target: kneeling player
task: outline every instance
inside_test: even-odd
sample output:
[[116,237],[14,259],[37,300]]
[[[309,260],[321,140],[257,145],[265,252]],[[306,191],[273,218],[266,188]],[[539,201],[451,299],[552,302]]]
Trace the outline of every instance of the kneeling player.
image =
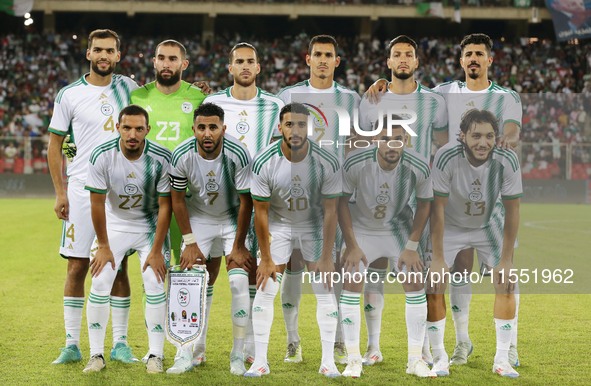
[[[517,157],[514,151],[495,147],[498,131],[498,121],[490,111],[473,109],[465,113],[460,124],[459,144],[454,140],[438,150],[434,160],[432,174],[435,197],[431,219],[433,254],[431,272],[440,276],[453,265],[458,252],[467,248],[476,248],[480,260],[493,270],[493,278],[496,292],[494,308],[496,331],[496,354],[494,359],[493,372],[505,377],[514,378],[520,376],[509,363],[508,357],[515,314],[515,298],[508,278],[513,256],[519,221],[519,208],[522,191],[521,173]],[[445,286],[440,277],[432,276],[433,293],[428,295],[428,332],[435,358],[448,358],[443,343],[445,324],[445,302],[443,292]]]
[[305,106],[295,103],[284,106],[280,113],[280,129],[282,139],[270,145],[254,159],[251,190],[255,212],[255,227],[261,254],[261,260],[257,270],[257,291],[253,305],[253,326],[255,337],[255,361],[244,376],[259,377],[270,373],[267,357],[269,338],[274,312],[273,302],[279,289],[282,276],[289,257],[294,249],[300,249],[309,271],[315,273],[317,280],[313,280],[312,287],[317,299],[317,317],[322,345],[322,360],[319,372],[328,377],[341,376],[335,364],[333,351],[338,315],[337,303],[326,274],[333,271],[332,249],[335,237],[337,217],[336,210],[338,197],[341,193],[341,175],[337,159],[307,139],[306,134],[309,113]]
[[[214,264],[208,264],[207,268],[210,273],[210,287],[218,273],[221,253],[215,252],[213,246],[217,243],[222,245],[225,252],[232,298],[231,310],[234,340],[233,348],[230,354],[230,370],[232,374],[242,375],[246,372],[243,355],[244,342],[250,310],[250,301],[248,283],[248,272],[254,263],[245,243],[252,210],[252,201],[249,188],[250,178],[250,156],[244,145],[232,136],[225,136],[224,109],[212,103],[204,103],[195,111],[193,128],[195,136],[182,142],[173,154],[171,173],[173,210],[183,237],[184,247],[181,257],[181,269],[191,268],[193,264],[205,264],[205,256],[211,255],[213,260],[219,260]],[[183,373],[193,367],[191,352],[185,352],[180,355],[167,373]],[[204,347],[196,350],[199,354]]]
[[[427,311],[423,277],[423,264],[418,247],[418,242],[429,217],[431,201],[433,197],[429,168],[426,160],[412,149],[405,149],[407,135],[401,126],[387,127],[388,119],[384,117],[383,130],[373,138],[375,145],[367,149],[357,150],[350,153],[343,167],[344,180],[343,187],[344,194],[339,203],[339,218],[346,242],[346,250],[343,257],[345,272],[367,274],[367,267],[386,267],[389,259],[392,267],[407,274],[403,285],[406,295],[406,319],[408,338],[408,356],[407,373],[422,377],[435,377],[436,375],[421,358]],[[348,357],[348,364],[342,376],[360,377],[362,370],[362,360],[359,347],[360,327],[360,297],[364,282],[351,277],[345,277],[344,290],[340,297],[341,320]],[[415,215],[409,204],[414,193],[417,198],[417,209]],[[380,352],[368,347],[379,362],[383,358]],[[349,203],[349,198],[355,193],[355,203]],[[440,375],[447,375],[447,369],[443,368]]]
[[149,373],[161,373],[164,342],[164,327],[166,307],[164,285],[167,261],[171,257],[167,238],[171,214],[169,171],[171,155],[170,151],[144,138],[150,130],[148,114],[143,108],[131,104],[120,112],[117,127],[120,137],[98,146],[92,153],[88,167],[88,177],[85,188],[91,192],[91,214],[96,236],[91,264],[92,284],[87,305],[87,318],[91,357],[83,372],[97,372],[105,368],[104,351],[105,330],[109,317],[109,295],[118,269],[127,251],[136,250],[143,266],[142,275],[146,296],[145,319],[149,343],[149,354],[146,367]]

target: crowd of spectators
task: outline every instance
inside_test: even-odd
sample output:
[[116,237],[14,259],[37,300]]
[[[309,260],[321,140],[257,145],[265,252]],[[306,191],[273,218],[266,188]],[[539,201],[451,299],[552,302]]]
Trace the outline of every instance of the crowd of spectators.
[[[591,68],[591,44],[570,45],[547,41],[521,39],[517,41],[495,41],[494,60],[490,77],[502,86],[521,93],[524,109],[522,140],[535,145],[524,145],[521,156],[525,175],[534,170],[551,168],[551,173],[544,173],[543,177],[564,177],[564,145],[591,142]],[[85,59],[86,35],[57,34],[0,35],[0,171],[23,170],[22,159],[31,160],[24,165],[36,172],[46,172],[47,129],[56,92],[88,71],[88,63]],[[229,47],[240,41],[248,41],[258,49],[261,68],[257,83],[260,87],[274,93],[283,87],[308,78],[308,70],[305,61],[309,36],[302,34],[265,39],[237,36],[216,38],[213,43],[202,45],[199,35],[180,40],[186,45],[191,63],[184,75],[186,81],[206,80],[215,91],[231,84],[227,69]],[[367,41],[349,38],[339,38],[341,62],[336,74],[337,81],[363,94],[368,86],[380,77],[389,77],[389,71],[386,67],[386,41],[375,38]],[[438,83],[463,78],[463,72],[459,65],[459,47],[457,39],[418,38],[420,65],[416,75],[420,82],[431,87]],[[152,58],[156,44],[167,37],[122,36],[122,57],[116,72],[133,77],[140,85],[154,80]],[[577,145],[572,162],[588,164],[591,148]],[[581,173],[581,179],[589,175]]]

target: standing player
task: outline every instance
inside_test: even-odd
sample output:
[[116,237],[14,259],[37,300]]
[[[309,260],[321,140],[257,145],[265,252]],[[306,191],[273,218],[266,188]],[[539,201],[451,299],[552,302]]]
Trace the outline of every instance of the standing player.
[[[194,137],[186,140],[179,145],[173,154],[171,173],[173,208],[183,236],[185,248],[181,256],[181,269],[191,268],[194,263],[205,264],[205,256],[211,255],[213,260],[220,259],[222,253],[214,255],[210,252],[215,242],[221,243],[225,252],[232,298],[231,312],[233,327],[234,343],[230,358],[230,370],[232,374],[242,375],[246,372],[243,356],[244,339],[250,312],[250,304],[248,286],[248,272],[252,267],[252,259],[245,245],[252,209],[252,201],[249,188],[250,180],[250,157],[244,145],[231,136],[225,136],[224,110],[212,103],[203,103],[195,112]],[[181,373],[192,369],[192,351],[182,353],[168,373]],[[214,278],[219,271],[214,271],[210,273]],[[219,261],[216,265],[219,270]],[[213,285],[211,279],[209,285]]]
[[305,106],[295,103],[284,106],[280,113],[282,139],[263,150],[253,161],[253,173],[251,189],[255,211],[255,227],[260,246],[261,260],[257,270],[257,291],[253,306],[253,325],[255,337],[255,361],[244,376],[259,377],[270,373],[267,357],[268,346],[274,311],[274,300],[279,288],[286,264],[294,248],[301,249],[308,271],[316,273],[311,286],[317,298],[317,317],[322,345],[322,359],[319,373],[333,378],[340,375],[334,361],[334,343],[338,314],[338,306],[327,276],[335,269],[332,256],[337,220],[336,210],[338,197],[341,193],[341,176],[338,159],[306,138],[307,120],[310,113]]
[[[95,233],[90,220],[90,197],[84,186],[87,176],[88,161],[92,151],[99,144],[116,136],[115,128],[119,111],[127,104],[131,92],[139,86],[129,78],[113,73],[120,56],[120,39],[114,31],[103,29],[90,32],[86,57],[90,64],[90,72],[61,90],[56,97],[53,115],[49,126],[50,138],[48,149],[48,163],[56,195],[55,211],[58,218],[64,220],[60,250],[61,256],[68,259],[67,275],[64,291],[64,318],[66,334],[66,346],[53,364],[60,364],[81,361],[79,345],[82,313],[84,302],[84,281],[88,271],[90,251]],[[112,308],[113,346],[110,359],[130,363],[136,361],[127,342],[127,329],[129,316],[130,290],[126,270],[126,259],[111,291],[110,303]],[[77,148],[77,153],[67,168],[68,186],[66,190],[62,175],[63,159],[61,151],[64,138],[69,134]]]
[[91,264],[92,284],[87,305],[87,318],[91,357],[83,372],[99,372],[105,367],[104,352],[104,339],[109,315],[107,306],[111,289],[118,269],[127,251],[134,250],[138,253],[142,267],[142,275],[146,297],[145,318],[149,344],[148,373],[159,373],[163,371],[162,364],[164,344],[164,327],[166,308],[164,283],[170,252],[165,246],[171,215],[170,188],[168,172],[171,158],[170,151],[145,139],[150,130],[148,114],[143,108],[131,104],[120,111],[117,127],[120,137],[108,141],[95,148],[89,160],[88,173],[85,189],[90,191],[91,215],[96,235]]
[[[186,139],[192,137],[193,112],[203,101],[206,95],[198,88],[182,79],[182,73],[189,65],[186,49],[179,41],[169,39],[163,41],[156,46],[153,62],[156,80],[143,86],[131,94],[131,103],[141,106],[147,110],[154,128],[149,135],[148,139],[156,142],[172,151],[182,142]],[[181,235],[175,220],[171,222],[171,240],[175,265],[180,255]]]
[[[388,84],[386,92],[377,104],[370,102],[368,98],[363,98],[360,107],[360,128],[364,130],[372,130],[379,118],[386,114],[399,114],[402,118],[415,121],[407,126],[416,133],[416,137],[409,137],[409,146],[427,160],[431,160],[431,153],[433,138],[439,147],[447,143],[447,112],[445,102],[442,96],[422,85],[415,80],[414,73],[418,67],[417,43],[406,35],[401,35],[391,40],[387,48],[388,56],[387,65],[391,72],[392,81]],[[364,301],[364,306],[368,336],[368,347],[364,357],[364,365],[372,365],[383,360],[380,347],[381,322],[384,304],[383,283],[370,282],[365,286]],[[386,258],[374,262],[370,265],[369,272],[384,277],[386,274],[388,262]],[[421,238],[421,246],[428,264],[431,248],[429,240],[428,225]],[[428,340],[425,339],[423,355],[428,362],[432,361],[429,351]],[[415,210],[417,205],[413,196],[411,206]]]
[[[373,139],[376,144],[368,149],[361,149],[350,152],[343,167],[344,180],[343,185],[344,194],[339,203],[339,219],[347,247],[343,255],[344,271],[354,273],[367,273],[368,266],[379,261],[383,267],[387,267],[389,261],[399,272],[406,271],[408,280],[402,284],[406,294],[406,319],[408,339],[408,361],[406,373],[422,377],[431,377],[449,374],[447,361],[444,367],[431,370],[422,358],[422,351],[427,313],[427,307],[423,276],[424,265],[419,241],[429,217],[433,194],[428,161],[415,151],[406,147],[408,136],[402,126],[392,127],[389,136],[388,119],[384,115],[382,130]],[[345,281],[340,298],[341,321],[348,355],[348,364],[342,375],[355,378],[360,377],[362,370],[362,361],[359,344],[361,318],[359,304],[364,282]],[[411,208],[411,199],[416,196],[416,211]],[[348,202],[355,193],[355,203]]]
[[[244,143],[252,158],[270,143],[273,135],[279,125],[279,112],[284,105],[280,99],[256,86],[256,78],[260,71],[260,64],[256,48],[250,44],[243,42],[237,44],[230,50],[228,69],[233,78],[233,85],[215,94],[208,96],[205,101],[213,103],[221,107],[225,112],[224,122],[227,128],[226,134],[234,137]],[[252,324],[252,316],[249,312],[250,316],[245,343],[245,352],[244,357],[247,362],[252,363],[254,359],[254,346]],[[249,279],[250,309],[256,292],[256,260],[253,259],[248,270]],[[207,262],[209,271],[216,271],[210,277],[210,286],[214,285],[221,259],[213,259]],[[205,356],[205,338],[207,329],[201,334],[197,348],[198,357]],[[251,256],[256,256],[257,251],[256,238],[253,228],[249,228],[249,239],[251,243]],[[208,295],[208,313],[212,297]]]
[[[360,98],[357,93],[342,86],[334,81],[335,70],[340,64],[337,41],[334,37],[327,35],[316,35],[310,41],[306,58],[306,63],[310,69],[310,79],[285,88],[277,94],[286,104],[296,102],[305,104],[314,118],[314,132],[310,139],[335,155],[341,164],[344,160],[346,146],[342,144],[348,139],[339,137],[339,118],[332,108],[337,107],[344,108],[352,119],[354,115],[354,110],[359,107]],[[296,250],[289,262],[283,280],[281,295],[281,300],[287,332],[287,352],[285,358],[285,362],[302,362],[302,352],[298,330],[298,316],[301,297],[301,288],[303,268],[303,262],[300,251]],[[335,358],[337,362],[343,364],[347,362],[347,358],[339,324],[337,330],[335,349]],[[336,252],[340,250],[342,238],[337,234]],[[340,283],[335,283],[335,293],[338,298],[340,292]],[[322,141],[331,141],[331,146],[322,146]]]
[[[465,113],[460,124],[460,144],[451,142],[439,150],[435,157],[432,174],[435,198],[431,219],[431,227],[433,247],[433,259],[430,271],[440,274],[453,265],[459,251],[473,247],[488,269],[492,268],[496,294],[494,308],[496,332],[496,354],[494,359],[493,372],[505,377],[515,378],[519,376],[508,361],[515,314],[515,301],[512,285],[508,284],[509,272],[513,265],[512,260],[519,222],[519,206],[522,193],[521,172],[515,151],[495,147],[498,131],[498,120],[490,111],[473,109]],[[447,360],[443,342],[445,326],[445,299],[441,290],[428,295],[429,307],[427,326],[435,360]],[[439,282],[432,285],[443,287]]]

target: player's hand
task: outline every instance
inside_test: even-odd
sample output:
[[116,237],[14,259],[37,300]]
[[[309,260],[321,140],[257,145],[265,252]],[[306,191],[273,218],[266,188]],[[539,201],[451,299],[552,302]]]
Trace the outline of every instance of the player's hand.
[[324,282],[324,287],[329,291],[333,286],[331,273],[335,271],[334,263],[331,256],[322,256],[317,263],[314,271],[319,274],[320,274]]
[[498,147],[504,149],[513,149],[517,146],[519,142],[519,138],[515,138],[508,136],[503,135],[498,139],[497,146]]
[[164,257],[160,251],[156,251],[152,250],[148,256],[143,267],[142,272],[145,272],[148,267],[150,266],[154,272],[156,276],[158,283],[163,283],[165,280],[166,272],[167,270]]
[[185,248],[181,254],[180,265],[182,270],[187,269],[191,270],[194,264],[201,265],[205,264],[206,260],[203,254],[198,247],[196,243],[185,245]]
[[207,82],[203,81],[195,81],[193,84],[194,86],[200,88],[203,93],[207,95],[211,94],[212,90]]
[[77,147],[75,143],[71,142],[71,138],[70,135],[67,135],[62,143],[62,152],[70,161],[76,156],[77,152]]
[[261,261],[257,268],[256,279],[256,286],[257,290],[264,290],[266,284],[268,279],[277,280],[276,271],[276,266],[271,259],[266,260],[261,258]]
[[417,251],[410,250],[405,248],[402,252],[398,261],[397,268],[399,273],[403,271],[403,266],[407,267],[406,268],[407,272],[422,272],[424,267],[424,266]]
[[383,94],[387,91],[388,83],[386,79],[381,78],[374,82],[368,89],[364,95],[368,100],[372,104],[376,104],[380,101]]
[[250,272],[252,265],[252,257],[248,249],[243,245],[233,248],[231,253],[226,256],[226,266],[228,270],[231,262],[235,263],[234,264],[239,267],[242,268],[248,272]]
[[362,250],[358,247],[354,247],[352,248],[346,248],[344,253],[342,257],[343,267],[344,271],[349,272],[360,272],[360,262],[363,262],[366,267],[368,266],[368,261],[365,255]]
[[497,293],[502,294],[509,294],[514,292],[515,285],[518,277],[515,273],[511,271],[513,268],[513,264],[510,259],[501,259],[501,262],[493,269],[492,273],[493,277],[492,278],[495,289]]
[[90,261],[91,276],[96,277],[100,274],[105,266],[110,263],[113,270],[115,270],[115,260],[112,253],[111,249],[108,247],[101,247],[99,246],[95,254],[94,258]]
[[54,210],[58,218],[59,219],[64,220],[68,220],[69,216],[69,202],[67,196],[68,195],[64,192],[63,194],[56,196],[56,202],[55,200]]
[[429,294],[444,294],[446,287],[446,281],[448,277],[449,268],[445,262],[443,258],[438,258],[434,256],[429,269],[427,288]]

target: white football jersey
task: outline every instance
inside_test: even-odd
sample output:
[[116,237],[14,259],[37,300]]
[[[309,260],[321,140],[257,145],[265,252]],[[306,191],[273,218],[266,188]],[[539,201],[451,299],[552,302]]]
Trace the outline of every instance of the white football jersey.
[[279,116],[280,111],[284,104],[279,98],[269,93],[257,88],[258,92],[255,98],[245,101],[234,98],[231,93],[232,87],[228,88],[205,98],[204,103],[213,103],[221,107],[224,111],[224,123],[226,126],[226,135],[230,135],[238,139],[245,145],[249,152],[252,158],[270,143],[273,136],[278,136]]
[[475,108],[492,112],[499,121],[499,134],[503,134],[503,128],[505,123],[512,122],[516,123],[520,128],[522,124],[522,106],[520,97],[516,92],[502,87],[491,81],[490,85],[487,89],[479,91],[473,91],[469,90],[465,82],[459,81],[453,81],[438,85],[432,89],[443,95],[447,104],[449,124],[448,127],[449,141],[455,144],[460,132],[460,124],[463,114],[468,111]]
[[116,231],[132,233],[155,233],[159,207],[158,196],[170,196],[169,170],[171,158],[171,152],[167,149],[146,139],[145,148],[139,159],[131,161],[124,156],[121,150],[120,138],[114,138],[100,145],[92,152],[88,165],[88,174],[85,189],[95,193],[106,194],[106,212],[108,228]]
[[398,236],[402,233],[408,233],[412,227],[414,215],[410,205],[411,198],[416,193],[417,200],[425,200],[429,201],[433,199],[433,190],[428,163],[425,158],[412,149],[405,148],[398,165],[391,171],[383,170],[378,163],[377,147],[362,149],[349,153],[343,167],[343,194],[351,195],[355,193],[355,201],[349,203],[350,210],[354,228],[364,233],[391,236]]
[[432,174],[434,194],[441,196],[448,197],[448,203],[445,209],[445,220],[446,224],[467,228],[484,228],[492,225],[497,231],[503,227],[504,211],[501,200],[520,198],[523,192],[520,167],[516,152],[495,147],[489,160],[477,167],[472,166],[467,159],[465,154],[464,145],[450,142],[436,152],[432,168]]
[[118,136],[116,128],[119,112],[129,104],[130,93],[139,87],[131,78],[117,74],[113,74],[111,83],[106,86],[96,86],[89,84],[86,80],[86,74],[77,81],[61,89],[56,96],[53,113],[49,127],[49,131],[55,134],[63,136],[70,134],[72,141],[77,145],[77,154],[67,168],[68,177],[86,181],[87,165],[93,149],[105,141]]
[[335,106],[343,109],[349,114],[349,128],[354,135],[353,124],[354,111],[358,109],[361,97],[354,91],[346,88],[333,81],[333,87],[325,89],[318,89],[313,87],[308,80],[307,80],[288,87],[284,88],[278,93],[278,97],[282,99],[285,104],[296,102],[304,104],[309,110],[313,118],[314,125],[312,135],[307,137],[322,148],[336,155],[340,163],[344,162],[345,146],[337,146],[337,144],[344,144],[347,137],[339,137],[339,121],[337,113],[333,109]]
[[212,160],[205,159],[199,155],[197,141],[195,137],[190,138],[182,142],[175,150],[173,154],[170,174],[171,178],[172,188],[178,191],[183,191],[188,188],[186,195],[186,202],[190,219],[205,224],[229,224],[236,225],[239,206],[239,193],[249,193],[251,159],[247,149],[242,143],[233,137],[226,135],[221,142],[222,150],[217,158]]
[[373,130],[376,121],[388,113],[396,114],[404,119],[410,119],[412,116],[407,113],[411,112],[416,116],[416,121],[408,126],[418,135],[415,137],[409,137],[410,143],[406,146],[411,148],[427,159],[431,159],[431,153],[433,137],[432,130],[447,130],[448,121],[446,104],[444,98],[439,94],[434,92],[430,89],[417,83],[417,88],[414,93],[400,95],[393,93],[389,90],[385,93],[377,104],[370,103],[367,98],[362,99],[359,110],[360,110],[359,125],[362,130],[368,131]]
[[322,198],[332,198],[340,196],[342,191],[342,177],[338,162],[335,156],[309,140],[309,151],[303,161],[293,163],[286,159],[281,150],[282,139],[270,145],[253,160],[251,191],[253,199],[261,201],[270,201],[269,220],[270,225],[288,227],[297,232],[314,232],[321,240],[322,236],[323,210],[322,203]]

